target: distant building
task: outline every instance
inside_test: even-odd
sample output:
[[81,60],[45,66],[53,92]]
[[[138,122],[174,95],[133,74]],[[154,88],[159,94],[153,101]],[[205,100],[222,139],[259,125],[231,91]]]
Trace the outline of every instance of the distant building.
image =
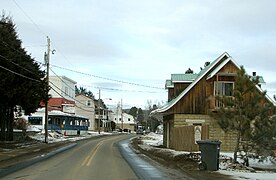
[[133,131],[135,130],[136,123],[134,117],[131,115],[123,112],[123,114],[121,108],[117,108],[115,111],[110,113],[110,120],[114,122],[116,124],[116,128],[119,129],[127,129]]
[[96,99],[94,100],[95,108],[95,129],[98,130],[110,131],[111,129],[111,125],[110,116],[110,112],[102,99],[98,100]]
[[80,95],[76,95],[76,99],[75,110],[76,114],[79,115],[84,116],[88,118],[90,123],[89,124],[89,130],[96,130],[95,113],[95,107],[94,98],[90,97],[87,96],[83,94],[78,94]]

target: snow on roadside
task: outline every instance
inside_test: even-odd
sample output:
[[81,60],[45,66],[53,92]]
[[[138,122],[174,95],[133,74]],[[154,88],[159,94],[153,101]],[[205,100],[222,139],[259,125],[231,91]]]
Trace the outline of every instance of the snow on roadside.
[[[276,179],[276,173],[268,171],[259,171],[251,172],[248,170],[244,170],[230,169],[228,168],[229,164],[228,162],[228,164],[224,162],[220,164],[220,168],[219,173],[232,176],[233,178],[238,180],[243,179],[258,180],[260,179],[265,180],[269,180]],[[142,141],[143,141],[143,145],[140,145],[141,148],[146,149],[151,149],[155,148],[152,146],[159,146],[163,144],[163,135],[159,134],[151,133],[148,134],[143,136],[140,136]],[[276,169],[276,164],[273,164],[270,160],[266,160],[262,162],[256,159],[249,159],[249,162],[252,167],[259,168]],[[162,148],[162,151],[165,151],[175,156],[183,154],[188,154],[191,152],[179,151],[174,151],[176,150]],[[229,153],[221,152],[220,155],[225,158],[233,158],[233,153]],[[157,150],[161,150],[161,148]]]
[[[56,132],[49,132],[48,139],[49,143],[53,143],[63,141],[75,141],[83,139],[85,139],[89,138],[93,136],[108,135],[112,134],[113,133],[102,132],[99,134],[98,132],[88,131],[88,133],[83,135],[77,136],[65,136]],[[34,135],[29,137],[35,140],[44,142],[45,140],[45,133],[43,132],[39,132],[41,133],[37,133]]]
[[152,131],[151,133],[150,133],[147,135],[143,137],[143,140],[144,144],[152,146],[158,146],[163,145],[163,135],[153,133]]

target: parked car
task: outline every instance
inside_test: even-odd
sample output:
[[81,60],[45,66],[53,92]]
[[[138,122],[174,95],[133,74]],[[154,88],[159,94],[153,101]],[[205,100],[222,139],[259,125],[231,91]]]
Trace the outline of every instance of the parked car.
[[137,129],[136,132],[136,134],[139,134],[144,135],[144,133],[143,129]]

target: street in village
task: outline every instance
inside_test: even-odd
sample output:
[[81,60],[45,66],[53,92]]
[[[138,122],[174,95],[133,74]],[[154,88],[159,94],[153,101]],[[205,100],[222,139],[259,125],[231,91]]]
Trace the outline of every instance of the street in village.
[[[0,177],[7,179],[85,179],[173,179],[177,178],[192,179],[187,175],[185,175],[179,171],[175,170],[169,170],[160,165],[158,165],[152,161],[146,160],[140,157],[128,147],[129,139],[136,136],[133,134],[116,134],[112,135],[108,135],[98,136],[73,143],[67,143],[62,145],[66,148],[59,152],[54,153],[53,156],[45,157],[48,154],[44,154],[37,162],[36,156],[21,162],[19,161],[9,167],[5,167],[5,162],[1,161]],[[28,154],[39,150],[40,146],[38,146],[34,149],[26,150]],[[4,155],[8,155],[8,153],[1,152],[0,157]],[[16,151],[14,155],[11,151],[10,155],[16,156]]]
[[270,0],[230,1],[197,1],[188,2],[180,0],[168,1],[98,1],[94,0],[72,1],[33,1],[3,0],[0,4],[3,9],[0,24],[0,179],[78,179],[112,179],[211,179],[236,179],[269,180],[276,179],[276,129],[275,32],[276,2]]
[[230,153],[221,153],[221,161],[219,171],[214,172],[210,171],[199,171],[197,167],[189,168],[189,161],[183,161],[186,165],[185,169],[181,168],[175,163],[168,164],[159,162],[151,155],[147,156],[143,155],[142,151],[129,144],[129,139],[140,139],[144,143],[138,146],[144,150],[149,152],[153,150],[158,154],[162,152],[164,159],[166,155],[175,158],[180,157],[184,158],[189,152],[174,151],[169,149],[158,148],[162,143],[162,135],[151,133],[147,135],[138,136],[133,134],[123,133],[104,133],[100,134],[93,134],[80,137],[59,137],[51,139],[51,143],[47,144],[37,142],[35,143],[26,143],[20,144],[15,148],[3,148],[3,144],[1,144],[0,153],[0,177],[6,179],[103,179],[197,179],[201,178],[210,179],[273,179],[276,175],[275,171],[276,169],[272,162],[267,161],[263,162],[252,161],[255,166],[264,169],[259,171],[251,172],[248,170],[236,170],[229,168],[223,159],[227,156],[231,157]]

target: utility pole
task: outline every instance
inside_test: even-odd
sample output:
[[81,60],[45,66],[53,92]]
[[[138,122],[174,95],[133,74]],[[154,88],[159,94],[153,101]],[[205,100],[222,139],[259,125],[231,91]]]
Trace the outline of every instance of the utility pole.
[[100,130],[101,116],[101,109],[100,104],[101,106],[100,100],[101,102],[100,95],[101,92],[99,88],[99,93],[98,106],[99,111],[98,124],[98,132],[100,135]]
[[[44,57],[45,59],[45,63],[47,68],[46,81],[48,87],[49,85],[49,69],[50,53],[50,39],[47,35],[47,54],[46,52]],[[45,143],[48,143],[48,99],[45,103]]]
[[121,98],[121,118],[122,122],[121,120],[121,127],[123,133],[123,109],[122,104],[123,106],[122,100]]

